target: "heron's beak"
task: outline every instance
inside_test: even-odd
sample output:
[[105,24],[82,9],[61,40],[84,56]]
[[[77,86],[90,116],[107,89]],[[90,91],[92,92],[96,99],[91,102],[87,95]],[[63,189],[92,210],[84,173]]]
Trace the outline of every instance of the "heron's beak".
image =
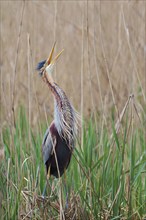
[[53,46],[49,56],[46,63],[49,65],[50,64],[54,64],[60,56],[64,50],[64,49],[59,53],[58,53],[56,57],[52,60],[52,55],[53,57],[54,50],[56,43],[56,41]]
[[64,50],[64,48],[62,51],[58,53],[56,57],[51,61],[51,64],[54,64],[60,56]]

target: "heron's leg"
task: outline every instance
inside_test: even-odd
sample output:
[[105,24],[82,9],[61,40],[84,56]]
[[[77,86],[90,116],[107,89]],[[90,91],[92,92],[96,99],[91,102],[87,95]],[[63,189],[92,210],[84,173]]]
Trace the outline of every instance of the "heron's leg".
[[35,190],[38,186],[38,180],[40,172],[40,166],[38,166],[37,169],[36,179],[35,186]]
[[47,177],[45,185],[42,196],[44,198],[46,194],[46,190],[50,176],[50,166],[49,166],[47,174]]
[[65,210],[67,210],[69,205],[68,206],[69,200],[69,196],[66,182],[66,171],[64,174],[64,185],[66,197],[65,206]]

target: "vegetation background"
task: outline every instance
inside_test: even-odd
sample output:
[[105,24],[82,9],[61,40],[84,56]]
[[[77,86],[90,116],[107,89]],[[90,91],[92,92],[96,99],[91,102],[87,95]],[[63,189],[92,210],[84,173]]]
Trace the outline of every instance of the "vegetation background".
[[[1,67],[0,76],[0,129],[1,134],[0,149],[0,157],[2,162],[5,158],[5,162],[2,166],[4,170],[8,168],[9,161],[9,157],[17,161],[16,155],[11,154],[11,150],[15,149],[13,140],[15,131],[6,128],[20,127],[25,131],[28,127],[28,136],[31,137],[31,128],[38,131],[39,124],[48,123],[53,117],[53,99],[48,89],[41,80],[35,69],[38,62],[48,57],[51,48],[54,42],[57,41],[55,53],[57,53],[64,48],[64,52],[57,63],[55,70],[54,77],[56,81],[64,90],[77,110],[85,120],[92,118],[92,133],[90,126],[81,126],[81,148],[83,151],[83,143],[93,135],[94,130],[97,135],[95,139],[100,139],[100,145],[103,145],[104,135],[99,135],[104,125],[110,134],[112,133],[117,143],[119,137],[117,137],[117,129],[124,116],[121,113],[125,105],[125,111],[127,111],[126,102],[130,95],[135,113],[128,113],[129,120],[133,120],[133,129],[141,129],[141,137],[139,134],[139,139],[144,140],[137,146],[141,147],[139,153],[135,152],[139,157],[146,154],[145,145],[146,133],[144,128],[146,125],[146,118],[145,114],[146,108],[146,1],[129,0],[79,1],[28,1],[0,1],[1,38],[0,41],[0,63]],[[144,167],[137,172],[141,177],[142,184],[144,184],[146,157],[143,157],[143,161]],[[18,213],[18,208],[16,204],[16,211],[11,213],[11,208],[4,218],[11,219],[16,217]],[[92,213],[88,206],[90,219],[96,218],[99,212],[104,210],[103,205],[102,208]],[[39,130],[40,139],[38,142],[41,146],[41,139],[45,130],[46,126]],[[109,218],[112,208],[99,218]],[[145,212],[141,210],[135,218],[144,218]],[[5,198],[5,192],[0,189],[0,197]],[[119,118],[120,119],[114,131],[113,126]],[[146,183],[140,187],[143,194]],[[25,114],[20,108],[21,105],[25,108]],[[37,170],[37,166],[33,171],[35,177]],[[126,133],[125,123],[122,131]],[[114,112],[113,122],[111,119],[112,112]],[[21,117],[25,117],[23,122],[21,123]],[[131,216],[132,212],[128,212],[127,216]],[[133,130],[131,130],[131,137],[133,137]],[[40,191],[44,188],[42,183]],[[7,187],[7,200],[9,192]],[[9,142],[9,136],[13,139]],[[28,123],[24,124],[25,118]],[[7,174],[6,180],[8,180],[8,174],[5,170]],[[14,192],[12,198],[16,197]],[[87,131],[87,136],[83,133]],[[79,151],[77,156],[81,155]],[[90,152],[84,152],[85,155]],[[123,123],[128,120],[124,119]],[[144,207],[140,205],[144,211]],[[128,101],[129,106],[131,101]]]
[[120,111],[128,98],[129,94],[134,93],[136,99],[139,99],[140,105],[145,95],[145,87],[146,83],[145,68],[145,1],[123,1],[23,1],[1,1],[1,100],[1,120],[4,121],[12,116],[12,107],[16,110],[20,103],[26,106],[30,114],[31,121],[35,124],[40,117],[38,106],[40,109],[41,117],[44,117],[44,109],[50,116],[53,107],[51,95],[48,90],[41,81],[35,69],[38,62],[48,56],[54,41],[57,41],[56,49],[56,53],[64,48],[65,50],[56,67],[55,81],[64,89],[80,113],[82,110],[84,115],[90,115],[91,112],[104,110],[106,114],[113,105],[113,98],[111,92],[111,86],[113,90],[114,101]]

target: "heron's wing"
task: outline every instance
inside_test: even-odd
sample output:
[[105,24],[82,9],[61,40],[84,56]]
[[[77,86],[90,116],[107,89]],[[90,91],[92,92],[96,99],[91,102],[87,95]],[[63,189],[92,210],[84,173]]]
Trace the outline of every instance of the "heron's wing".
[[44,136],[43,142],[42,145],[42,151],[44,163],[46,164],[46,163],[50,158],[50,157],[52,154],[53,150],[54,138],[53,139],[50,131],[50,128],[48,128]]

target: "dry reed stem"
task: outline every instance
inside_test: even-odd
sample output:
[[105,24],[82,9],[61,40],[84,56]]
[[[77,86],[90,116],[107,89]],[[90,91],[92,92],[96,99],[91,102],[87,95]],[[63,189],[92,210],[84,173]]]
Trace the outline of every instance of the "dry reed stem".
[[[131,94],[128,99],[122,111],[119,116],[119,117],[116,123],[115,122],[115,126],[116,134],[118,134],[120,128],[121,122],[124,116],[129,104],[132,98],[133,100],[134,96],[135,95]],[[110,141],[113,137],[113,132],[110,137]]]
[[119,55],[120,55],[122,44],[121,30],[122,18],[122,14],[120,9],[119,15],[119,19],[118,32],[118,45],[117,52],[114,59],[113,58],[113,62],[111,68],[110,74],[112,74],[114,68],[118,60]]
[[[28,45],[28,69],[29,67],[28,72],[31,72],[30,73],[28,73],[28,82],[31,83],[27,85],[29,85],[28,98],[30,105],[31,106],[32,97],[31,96],[32,94],[34,97],[37,108],[37,112],[38,116],[36,116],[36,120],[39,126],[38,125],[39,129],[39,133],[41,133],[40,123],[39,121],[41,117],[42,114],[41,111],[37,96],[37,92],[35,91],[37,91],[34,79],[34,77],[31,78],[31,73],[32,73],[35,71],[34,65],[33,62],[33,58],[32,51],[31,47],[30,34],[28,34],[28,39],[27,37]],[[48,126],[49,123],[48,122],[47,115],[45,107],[44,109],[45,115],[47,120],[46,121]],[[29,120],[31,120],[31,113],[29,110]],[[43,106],[44,107],[45,103]],[[30,100],[31,98],[31,102]],[[31,95],[30,94],[31,92]],[[30,133],[30,130],[29,131]]]
[[14,107],[15,103],[15,86],[17,71],[16,71],[18,59],[19,48],[20,44],[20,40],[22,28],[23,18],[25,6],[25,0],[23,0],[22,7],[20,22],[19,26],[19,30],[17,42],[16,53],[14,68],[13,78],[12,87],[12,91],[11,89],[12,93],[12,103],[11,110],[12,108],[13,117],[14,127],[15,125],[15,111]]
[[[28,116],[29,126],[31,123],[31,109],[32,97],[31,84],[32,86],[31,79],[31,73],[32,71],[30,65],[30,36],[31,35],[27,34],[27,45],[28,47],[27,54],[28,70]],[[30,125],[29,128],[29,140],[31,143],[31,136]]]
[[89,28],[88,13],[88,2],[87,0],[86,9],[87,16],[86,25],[87,41],[87,70],[89,78],[89,85],[91,96],[91,100],[93,112],[94,119],[95,121],[96,131],[98,130],[97,123],[96,109],[93,96],[92,83],[91,77],[92,79],[91,70],[91,66],[90,62],[91,64],[90,54],[89,47],[90,49],[89,42]]
[[[56,35],[57,19],[57,7],[58,1],[55,1],[54,4],[54,9],[55,7],[54,12],[54,42],[55,42],[57,38]],[[54,79],[56,79],[56,66],[55,64],[54,73]]]
[[108,79],[109,84],[112,97],[114,106],[115,106],[116,111],[119,116],[119,113],[116,103],[114,94],[113,89],[112,83],[110,78],[110,74],[108,66],[106,57],[105,52],[105,50],[103,38],[103,34],[101,20],[101,3],[100,1],[100,5],[99,18],[100,32],[100,38],[102,50],[102,52],[105,64],[106,70],[106,72]]
[[[10,166],[11,160],[12,159],[8,158],[8,162],[7,171],[7,199],[9,199],[9,176]],[[7,209],[9,213],[10,208],[9,205],[11,204],[7,203]]]
[[[121,122],[129,105],[130,102],[133,97],[133,93],[132,95],[130,95],[120,115],[121,116],[119,116],[117,121],[115,125],[116,134],[118,134],[120,128]],[[105,167],[107,167],[109,158],[110,158],[111,154],[113,150],[112,147],[115,141],[114,139],[113,141],[113,131],[110,137],[108,145],[110,146],[110,149],[108,157],[106,162]]]
[[45,120],[47,125],[47,127],[49,127],[49,123],[46,109],[47,109],[45,104],[44,102],[43,107],[45,116]]
[[[41,133],[40,123],[39,119],[40,121],[41,115],[41,111],[37,96],[37,92],[35,91],[37,91],[35,81],[33,76],[32,78],[32,91],[35,101],[37,109],[37,112],[38,116],[36,116],[36,120],[39,126],[38,126],[40,130],[38,131]],[[33,58],[32,53],[31,44],[29,45],[30,51],[30,57],[33,71],[32,72],[35,70],[33,62]]]
[[[101,83],[100,81],[98,68],[97,59],[96,45],[95,34],[95,24],[96,22],[94,22],[94,37],[93,36],[94,42],[94,59],[96,74],[97,78],[97,82],[99,90],[100,101],[101,103],[101,110],[103,114],[103,120],[107,126],[107,123],[105,115],[103,100],[102,96]],[[95,21],[95,1],[94,3],[94,21]],[[103,128],[103,126],[101,127]],[[101,130],[103,131],[103,129]]]
[[84,133],[83,126],[83,115],[84,109],[83,111],[84,105],[84,93],[83,82],[84,66],[84,28],[85,12],[85,2],[81,3],[83,4],[82,11],[82,40],[81,55],[81,74],[80,72],[81,78],[81,101],[80,105],[81,103],[80,109],[81,107],[81,124],[82,122],[81,129],[81,147],[83,150],[83,137]]
[[133,53],[130,41],[130,34],[128,26],[126,22],[124,12],[123,7],[121,8],[122,12],[122,15],[124,27],[126,35],[127,40],[130,53],[132,62],[133,64],[134,70],[135,72],[140,86],[144,100],[145,103],[146,101],[146,99],[143,87],[142,86],[141,80],[140,79],[139,74],[134,61],[134,51]]

